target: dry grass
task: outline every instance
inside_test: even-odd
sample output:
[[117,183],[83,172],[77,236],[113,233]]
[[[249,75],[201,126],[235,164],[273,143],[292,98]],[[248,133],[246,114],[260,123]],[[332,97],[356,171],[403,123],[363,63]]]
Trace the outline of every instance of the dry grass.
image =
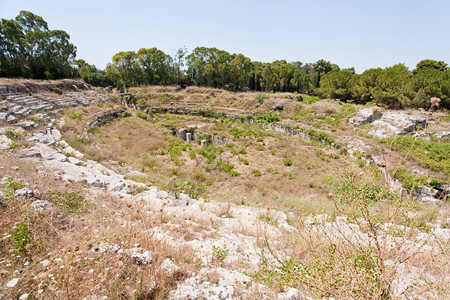
[[[9,154],[0,154],[3,162],[2,174],[6,174],[16,180],[22,180],[25,186],[37,188],[43,193],[41,198],[52,200],[48,196],[51,191],[65,194],[76,191],[82,194],[86,200],[85,208],[76,213],[68,213],[54,203],[55,208],[49,211],[37,212],[29,209],[30,200],[6,199],[0,208],[1,230],[0,252],[1,270],[0,285],[3,286],[14,277],[21,277],[19,283],[13,288],[4,289],[0,294],[1,299],[16,299],[26,292],[33,297],[47,299],[80,299],[89,295],[106,296],[110,299],[162,299],[192,270],[193,251],[185,247],[174,248],[154,239],[147,232],[144,225],[155,226],[159,224],[154,218],[140,212],[139,203],[126,204],[122,201],[105,193],[93,195],[86,193],[85,187],[77,184],[62,185],[47,171],[41,170],[39,174],[35,172],[36,166],[20,161],[14,161]],[[120,245],[123,250],[138,246],[151,251],[156,255],[156,262],[147,266],[136,265],[126,256],[110,252],[103,252],[97,249],[101,243]],[[10,237],[22,221],[30,233],[30,241],[25,253],[17,253],[14,249],[14,243]],[[170,258],[181,268],[173,274],[165,274],[159,270],[159,266],[165,258]],[[48,265],[42,265],[42,261],[48,261]]]
[[[164,115],[156,116],[153,123],[134,116],[117,120],[90,133],[91,144],[76,143],[76,134],[83,123],[78,120],[66,121],[64,136],[73,145],[92,158],[108,165],[117,171],[122,172],[130,178],[167,189],[173,177],[180,183],[189,182],[189,186],[183,188],[201,192],[195,195],[227,202],[242,202],[287,210],[294,210],[299,213],[325,210],[330,212],[331,207],[326,197],[328,193],[333,191],[339,174],[346,165],[350,163],[344,155],[336,159],[331,157],[338,154],[338,150],[313,145],[296,137],[273,133],[267,135],[264,130],[255,125],[230,122],[222,122],[210,119],[187,116]],[[201,148],[196,142],[188,144],[171,135],[170,130],[160,125],[165,123],[170,123],[179,128],[197,125],[202,131],[224,136],[232,140],[233,146],[215,146],[216,157],[211,164],[200,154]],[[220,160],[231,163],[234,171],[238,172],[239,176],[232,177],[229,172],[219,170],[216,163]],[[170,147],[181,147],[180,154],[170,156]],[[233,129],[242,132],[245,136],[233,136]],[[258,170],[262,176],[254,176],[254,170]],[[290,160],[292,165],[286,167],[285,160]],[[323,156],[316,155],[317,150],[322,150]],[[195,152],[195,157],[190,157],[191,152]],[[74,128],[72,133],[67,127]]]

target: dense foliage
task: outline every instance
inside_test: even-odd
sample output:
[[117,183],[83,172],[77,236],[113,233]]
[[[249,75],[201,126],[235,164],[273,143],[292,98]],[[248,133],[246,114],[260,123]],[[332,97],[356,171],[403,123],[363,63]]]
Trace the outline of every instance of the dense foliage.
[[43,79],[51,79],[71,77],[80,77],[88,83],[99,86],[113,85],[122,90],[132,86],[147,85],[165,85],[172,84],[205,86],[240,91],[250,90],[269,92],[295,92],[363,103],[371,102],[395,108],[414,107],[430,107],[430,97],[437,97],[441,99],[440,107],[450,108],[450,70],[445,62],[428,59],[420,61],[412,72],[403,63],[383,69],[379,68],[366,70],[363,74],[356,74],[353,68],[341,70],[337,65],[322,59],[314,63],[290,62],[279,60],[268,63],[253,61],[242,54],[234,54],[215,48],[197,47],[190,54],[182,47],[173,57],[156,48],[143,48],[137,51],[126,51],[115,54],[105,73],[83,60],[75,60],[76,47],[69,42],[69,35],[61,30],[49,30],[47,23],[43,18],[22,10],[15,20],[1,19],[0,36],[0,77],[21,77]]
[[13,20],[1,19],[0,32],[0,77],[23,77],[41,79],[48,79],[74,77],[74,70],[71,64],[76,55],[76,47],[69,42],[70,37],[64,30],[49,30],[47,22],[41,17],[27,11],[21,11],[19,15]]

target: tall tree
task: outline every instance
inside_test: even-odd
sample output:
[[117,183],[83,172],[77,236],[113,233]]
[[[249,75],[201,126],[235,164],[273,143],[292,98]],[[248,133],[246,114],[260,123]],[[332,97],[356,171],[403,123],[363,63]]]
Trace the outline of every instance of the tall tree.
[[76,47],[69,42],[70,36],[65,32],[61,30],[49,30],[47,22],[41,17],[27,11],[21,11],[15,20],[1,20],[0,35],[1,44],[0,47],[1,52],[0,57],[0,76],[18,76],[42,79],[71,77],[75,74],[72,65],[76,55]]
[[434,69],[442,71],[446,69],[447,68],[447,64],[442,61],[438,61],[429,59],[424,59],[426,60],[421,60],[416,66],[416,67],[413,71],[414,74],[421,70],[428,69]]

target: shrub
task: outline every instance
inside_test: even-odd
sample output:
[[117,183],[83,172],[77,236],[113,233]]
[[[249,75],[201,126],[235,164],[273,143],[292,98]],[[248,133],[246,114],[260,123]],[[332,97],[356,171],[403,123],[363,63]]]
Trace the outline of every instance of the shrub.
[[80,192],[72,192],[68,193],[56,192],[49,192],[49,196],[51,200],[55,205],[60,207],[64,212],[69,213],[76,213],[81,212],[84,207],[86,206],[86,202],[84,198]]
[[261,176],[261,172],[258,170],[253,170],[252,172],[255,177],[257,177]]
[[232,170],[231,172],[230,170],[230,174],[232,177],[236,177],[240,175],[240,173],[234,170]]
[[320,98],[316,96],[312,96],[308,98],[304,101],[304,103],[309,104],[315,103],[316,102],[320,100]]
[[290,159],[285,159],[284,161],[284,165],[287,166],[292,166],[292,160]]
[[13,178],[9,177],[7,177],[4,182],[3,185],[4,186],[2,190],[5,194],[11,197],[14,195],[15,190],[19,189],[23,187],[23,182],[22,180],[18,181],[13,180]]
[[31,233],[28,229],[28,227],[24,220],[15,228],[15,233],[11,235],[11,239],[15,242],[15,247],[20,253],[25,254],[27,250],[27,245],[31,243]]
[[257,120],[259,120],[266,123],[274,123],[280,121],[281,119],[278,114],[274,113],[267,113],[267,114],[257,117]]
[[69,113],[68,117],[73,120],[77,119],[81,119],[82,118],[82,114],[78,112],[74,111],[70,112],[72,113]]
[[224,243],[223,247],[213,245],[212,248],[213,258],[215,261],[222,262],[229,254],[229,250],[228,250],[226,245]]
[[255,95],[255,99],[258,100],[258,101],[261,105],[263,103],[266,98],[267,100],[267,95],[259,93]]
[[227,161],[225,161],[219,160],[217,163],[217,169],[220,171],[230,172],[234,167],[234,165]]
[[195,176],[196,179],[200,181],[204,181],[205,179],[205,177],[203,173],[196,173]]

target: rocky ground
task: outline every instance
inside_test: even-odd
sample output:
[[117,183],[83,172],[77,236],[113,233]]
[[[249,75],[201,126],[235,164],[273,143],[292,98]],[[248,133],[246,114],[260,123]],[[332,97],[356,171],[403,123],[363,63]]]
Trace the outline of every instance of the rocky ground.
[[[390,266],[388,290],[393,298],[442,299],[448,296],[448,242],[450,238],[448,222],[437,221],[426,223],[426,231],[392,221],[372,225],[363,215],[312,215],[293,226],[285,212],[259,207],[192,198],[183,193],[174,193],[133,181],[105,166],[88,158],[65,141],[56,126],[64,108],[79,106],[88,107],[110,101],[109,96],[76,82],[65,82],[55,94],[42,87],[30,93],[20,86],[3,85],[0,89],[3,98],[0,102],[0,148],[4,162],[0,166],[3,189],[0,195],[2,214],[0,273],[0,299],[55,299],[59,298],[106,299],[150,299],[154,298],[183,299],[305,299],[327,297],[348,298],[343,290],[333,295],[314,280],[315,275],[306,275],[300,271],[290,276],[290,281],[276,282],[280,273],[284,281],[291,270],[283,264],[292,257],[308,259],[306,243],[315,241],[317,250],[325,243],[341,248],[365,249],[383,244],[386,266]],[[448,138],[449,129],[442,125],[433,132],[422,133],[416,129],[428,127],[430,115],[410,115],[400,112],[378,112],[368,108],[358,113],[348,121],[356,126],[372,123],[368,135],[379,137],[416,132],[420,138]],[[382,170],[386,164],[383,156],[372,153],[373,147],[367,139],[342,136],[348,155],[357,159],[366,152],[372,155],[362,156],[367,163],[373,162]],[[79,191],[91,206],[82,213],[74,214],[67,212],[68,203],[61,205],[50,191],[58,190],[58,186]],[[36,238],[40,233],[32,220],[41,219],[53,226],[57,215],[64,215],[62,220],[71,230],[55,229],[46,244],[60,247],[52,250]],[[429,202],[446,215],[446,202],[434,190],[425,188],[419,200]],[[121,290],[106,289],[109,276],[122,284]],[[297,131],[278,125],[267,130],[299,135]],[[401,184],[386,174],[391,186],[401,192]],[[27,224],[33,240],[21,230],[20,224]],[[101,127],[104,120],[98,117],[88,124]],[[347,281],[357,280],[356,274],[348,273]],[[268,270],[272,270],[272,280],[267,279]],[[363,292],[354,298],[365,298]],[[448,184],[440,189],[448,192]],[[410,214],[421,215],[416,210]],[[65,234],[71,238],[58,237]]]

